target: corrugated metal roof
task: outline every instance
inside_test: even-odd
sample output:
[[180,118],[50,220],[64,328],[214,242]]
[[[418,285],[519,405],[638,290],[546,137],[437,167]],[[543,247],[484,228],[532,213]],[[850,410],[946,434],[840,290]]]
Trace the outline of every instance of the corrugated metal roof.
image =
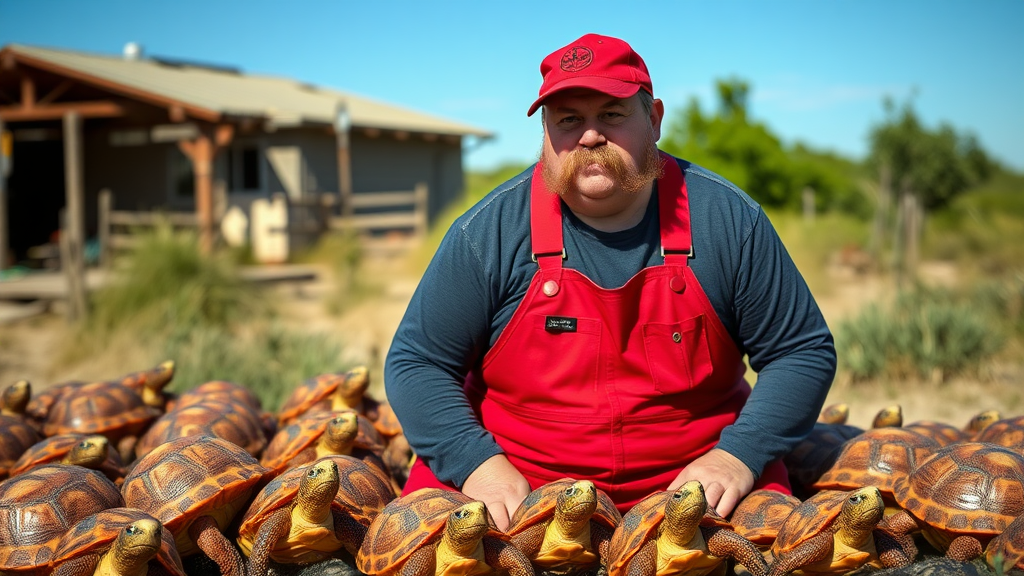
[[182,63],[169,64],[150,59],[129,60],[121,57],[11,44],[4,49],[129,88],[223,114],[269,118],[281,126],[305,122],[333,124],[338,102],[345,101],[353,126],[436,134],[470,135],[486,138],[494,135],[482,129],[344,92],[302,83],[291,79],[238,73],[229,70]]

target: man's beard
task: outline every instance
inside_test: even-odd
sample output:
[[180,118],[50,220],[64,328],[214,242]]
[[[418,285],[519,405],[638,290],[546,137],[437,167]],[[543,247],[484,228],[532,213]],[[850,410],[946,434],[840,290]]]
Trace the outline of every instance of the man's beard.
[[648,144],[644,149],[642,157],[636,167],[628,165],[621,155],[607,145],[590,148],[582,148],[571,152],[562,160],[560,169],[557,173],[550,163],[543,162],[543,150],[541,155],[543,170],[542,174],[547,188],[561,195],[571,192],[575,193],[579,191],[577,185],[579,174],[593,164],[598,164],[605,169],[621,191],[627,194],[636,194],[662,175],[662,163],[654,139],[650,137]]

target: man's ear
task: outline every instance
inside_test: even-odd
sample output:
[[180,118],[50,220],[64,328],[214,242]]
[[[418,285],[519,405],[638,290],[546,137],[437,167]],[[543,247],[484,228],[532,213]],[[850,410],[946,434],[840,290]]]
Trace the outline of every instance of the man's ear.
[[654,99],[652,103],[650,119],[654,133],[654,140],[659,141],[661,134],[661,125],[664,115],[664,104],[662,100],[658,99]]

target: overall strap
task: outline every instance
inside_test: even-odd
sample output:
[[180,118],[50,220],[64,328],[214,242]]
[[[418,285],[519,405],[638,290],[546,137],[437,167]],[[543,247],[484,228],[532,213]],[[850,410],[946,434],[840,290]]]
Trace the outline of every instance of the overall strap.
[[532,175],[530,204],[531,208],[531,241],[533,260],[537,262],[542,270],[549,269],[560,269],[565,255],[563,240],[561,200],[559,195],[550,191],[544,183],[542,175],[542,164],[538,162]]
[[658,183],[659,217],[662,251],[666,265],[688,265],[688,260],[693,254],[688,198],[685,178],[675,158],[661,151],[663,175]]

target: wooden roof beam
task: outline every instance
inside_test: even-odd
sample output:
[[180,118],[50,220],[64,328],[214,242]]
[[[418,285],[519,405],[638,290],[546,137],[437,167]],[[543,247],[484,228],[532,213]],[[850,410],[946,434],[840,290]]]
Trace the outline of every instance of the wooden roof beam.
[[27,106],[23,105],[9,106],[0,106],[0,118],[7,122],[50,120],[62,119],[67,112],[76,112],[83,118],[108,118],[124,116],[126,112],[123,106],[113,101],[101,100],[101,101],[67,102],[49,104],[42,106]]
[[45,105],[53,102],[62,95],[76,83],[69,79],[64,81],[52,90],[37,102],[38,105]]

